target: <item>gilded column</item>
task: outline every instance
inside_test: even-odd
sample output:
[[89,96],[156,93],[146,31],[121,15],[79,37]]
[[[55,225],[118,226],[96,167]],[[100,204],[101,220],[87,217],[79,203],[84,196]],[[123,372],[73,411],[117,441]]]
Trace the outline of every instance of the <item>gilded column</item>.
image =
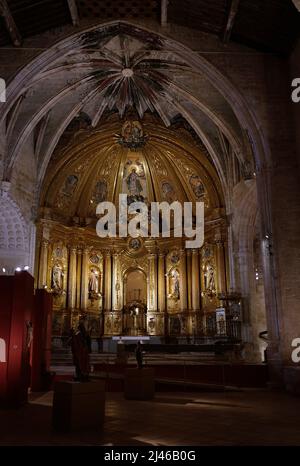
[[165,255],[162,253],[159,254],[158,265],[158,310],[161,312],[165,312],[166,306],[166,299],[165,278]]
[[48,261],[48,253],[49,243],[48,241],[43,239],[41,245],[40,255],[39,274],[39,282],[38,284],[39,288],[43,288],[47,285],[47,281]]
[[198,249],[193,249],[192,252],[192,309],[197,312],[200,308],[200,289],[199,270]]
[[79,249],[77,251],[77,264],[76,283],[76,303],[75,305],[76,309],[79,309],[81,304],[81,300],[80,302],[81,296],[81,279],[82,259],[82,251],[83,250]]
[[121,294],[120,274],[119,267],[119,257],[118,253],[114,253],[113,255],[113,259],[112,288],[112,309],[116,311],[122,309]]
[[71,310],[75,308],[76,298],[76,254],[77,250],[76,247],[71,246],[69,250],[69,261],[68,282],[68,306]]
[[104,309],[109,312],[112,308],[111,299],[111,271],[112,273],[111,266],[111,256],[110,252],[107,252],[105,256],[105,262],[104,277],[105,281],[104,294]]
[[189,249],[186,250],[187,266],[187,288],[188,300],[187,298],[188,304],[188,308],[189,310],[192,309],[192,259],[191,250]]
[[149,283],[148,288],[149,286],[148,305],[148,309],[154,311],[158,310],[157,309],[157,255],[154,253],[150,253],[148,257],[149,271],[148,277],[149,279]]
[[180,302],[181,310],[182,312],[187,310],[187,290],[186,269],[186,253],[184,248],[181,252],[180,265]]
[[84,249],[82,259],[82,266],[81,287],[81,309],[84,310],[87,308],[88,288],[88,261],[89,249]]
[[217,271],[218,291],[219,293],[223,293],[226,292],[226,278],[225,257],[224,244],[222,240],[218,240],[217,242],[216,240],[216,249],[217,247],[216,255]]

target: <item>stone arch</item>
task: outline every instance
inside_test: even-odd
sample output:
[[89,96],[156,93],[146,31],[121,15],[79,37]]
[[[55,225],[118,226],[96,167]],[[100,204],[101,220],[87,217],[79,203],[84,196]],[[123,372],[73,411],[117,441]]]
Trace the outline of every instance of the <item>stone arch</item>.
[[22,267],[29,266],[29,256],[30,244],[28,227],[18,206],[11,197],[8,191],[9,187],[9,183],[2,182],[2,187],[0,193],[0,250],[1,272],[4,267],[7,273],[12,273],[16,267]]
[[[261,237],[258,210],[256,185],[255,180],[250,180],[245,182],[241,182],[235,187],[233,199],[234,207],[234,217],[232,226],[234,238],[234,268],[236,276],[236,290],[240,292],[243,298],[244,309],[243,310],[243,338],[248,344],[245,353],[246,358],[256,362],[261,362],[263,359],[263,352],[266,346],[259,337],[259,332],[266,330],[266,307],[264,291],[264,283],[263,276],[260,272],[256,277],[255,270],[255,264],[256,260],[255,253],[259,252],[259,257],[262,264]],[[258,242],[258,251],[255,251],[256,242]]]

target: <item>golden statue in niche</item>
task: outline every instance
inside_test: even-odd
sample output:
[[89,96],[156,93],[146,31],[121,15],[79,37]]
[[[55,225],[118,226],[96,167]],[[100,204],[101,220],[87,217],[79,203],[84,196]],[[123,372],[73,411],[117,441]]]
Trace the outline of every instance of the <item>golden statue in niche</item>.
[[170,292],[168,297],[176,301],[178,301],[180,298],[180,288],[179,273],[177,269],[172,269],[169,274],[169,288]]
[[88,288],[89,294],[89,298],[93,300],[95,300],[99,299],[101,295],[100,290],[100,272],[98,268],[96,267],[91,267],[90,270]]

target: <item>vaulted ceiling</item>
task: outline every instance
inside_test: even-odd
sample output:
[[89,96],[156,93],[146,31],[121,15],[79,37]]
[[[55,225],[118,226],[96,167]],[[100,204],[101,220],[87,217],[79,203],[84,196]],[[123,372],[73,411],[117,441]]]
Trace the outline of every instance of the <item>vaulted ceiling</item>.
[[99,22],[116,19],[139,19],[157,21],[163,24],[170,23],[185,26],[216,35],[225,43],[231,40],[263,51],[285,54],[290,52],[299,36],[300,28],[300,15],[295,5],[297,2],[290,0],[154,0],[49,0],[0,0],[0,47],[13,43],[17,46],[21,44],[23,39],[57,27],[72,23],[76,26],[82,21]]

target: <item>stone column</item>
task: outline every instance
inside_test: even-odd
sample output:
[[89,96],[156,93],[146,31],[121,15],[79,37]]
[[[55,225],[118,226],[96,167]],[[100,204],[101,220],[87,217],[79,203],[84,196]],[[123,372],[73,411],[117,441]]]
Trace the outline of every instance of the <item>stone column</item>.
[[77,250],[76,247],[71,246],[69,250],[69,259],[68,280],[68,308],[73,309],[75,308],[76,298],[76,254]]
[[44,288],[47,284],[48,261],[48,253],[49,243],[48,241],[43,239],[41,245],[40,255],[39,272],[39,276],[38,287],[40,288]]
[[83,250],[79,249],[77,251],[77,264],[76,283],[76,302],[75,306],[78,310],[80,308],[81,302],[80,300],[81,296],[81,280],[82,260],[82,251]]
[[88,290],[88,261],[89,249],[84,249],[82,259],[82,267],[81,288],[81,309],[84,310],[87,308]]
[[180,265],[180,304],[181,310],[182,312],[187,310],[187,290],[186,269],[186,253],[184,248],[181,252]]
[[148,286],[149,291],[148,298],[148,309],[154,311],[158,310],[157,309],[157,255],[154,253],[150,253],[148,257],[148,281],[149,279]]
[[192,253],[192,309],[195,311],[199,311],[200,307],[200,290],[199,269],[199,265],[198,250],[193,248]]
[[218,293],[222,293],[226,292],[226,272],[225,257],[224,244],[222,240],[218,240],[217,242],[216,240],[216,249],[217,247],[216,254],[217,275],[218,289]]
[[111,272],[112,274],[111,265],[111,256],[110,252],[107,252],[105,256],[104,281],[105,279],[104,292],[104,307],[105,311],[111,311],[112,307],[111,294],[112,289],[111,291],[112,284],[111,286],[112,281]]
[[165,277],[165,255],[162,253],[159,254],[158,265],[158,310],[163,313],[165,312],[166,308],[166,298]]
[[186,250],[187,266],[187,292],[188,300],[187,298],[188,304],[188,309],[191,310],[192,308],[192,259],[191,250],[189,249]]

